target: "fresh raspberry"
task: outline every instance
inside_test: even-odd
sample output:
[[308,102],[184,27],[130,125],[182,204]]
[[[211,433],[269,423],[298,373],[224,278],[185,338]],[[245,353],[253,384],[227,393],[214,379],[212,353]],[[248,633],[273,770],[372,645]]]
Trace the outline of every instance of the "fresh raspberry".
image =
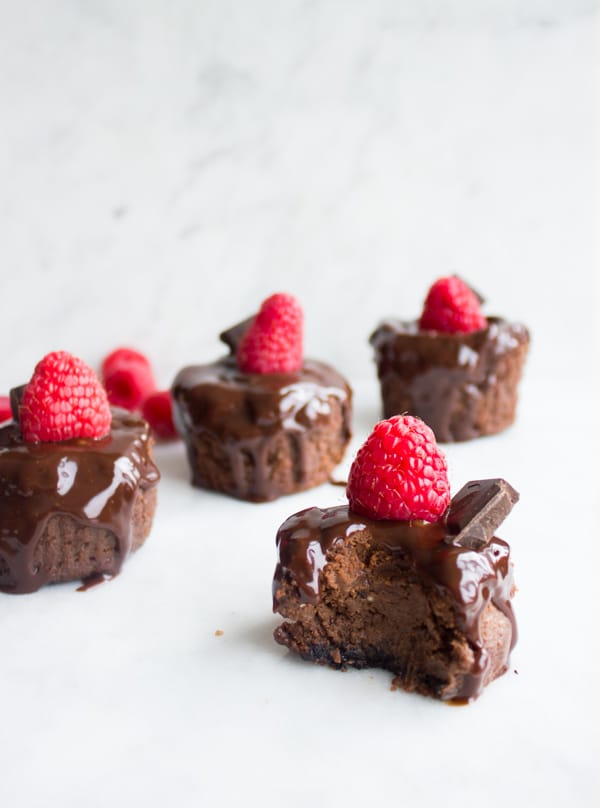
[[254,319],[239,343],[236,355],[238,366],[243,372],[267,374],[274,373],[290,373],[300,370],[303,362],[303,311],[297,299],[288,294],[279,293],[273,295],[264,301],[259,312]]
[[347,494],[351,510],[374,519],[385,520],[424,520],[429,522],[438,521],[448,507],[450,500],[450,490],[445,456],[437,446],[433,431],[421,419],[408,415],[398,415],[376,424],[371,434],[359,450],[350,470],[347,489]]
[[108,355],[102,363],[101,373],[103,382],[107,392],[110,403],[116,406],[122,407],[130,411],[136,410],[147,396],[156,389],[153,372],[149,361],[141,352],[128,348],[118,348]]
[[12,419],[12,411],[10,402],[10,398],[7,396],[0,396],[0,423]]
[[487,322],[481,311],[480,301],[475,292],[457,276],[450,276],[436,281],[430,289],[426,298],[419,324],[420,328],[426,330],[433,330],[449,333],[468,333],[486,328]]
[[32,378],[25,388],[19,410],[19,418],[22,435],[27,442],[63,441],[78,438],[101,438],[110,433],[111,415],[106,393],[93,370],[80,359],[63,350],[47,354],[36,366]]
[[162,440],[171,440],[177,437],[176,431],[173,420],[172,400],[170,391],[166,390],[164,391],[156,391],[150,394],[144,401],[142,407],[142,415],[147,420],[156,436]]

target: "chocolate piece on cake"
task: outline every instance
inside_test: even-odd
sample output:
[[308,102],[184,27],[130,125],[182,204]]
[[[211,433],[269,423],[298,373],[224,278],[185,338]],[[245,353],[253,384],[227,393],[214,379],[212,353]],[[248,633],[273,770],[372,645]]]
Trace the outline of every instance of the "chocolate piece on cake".
[[[80,438],[55,442],[27,443],[23,439],[17,422],[11,422],[0,429],[0,591],[17,594],[32,592],[49,583],[117,574],[129,553],[142,545],[150,531],[156,502],[156,485],[160,476],[152,458],[149,426],[141,418],[121,410],[113,409],[110,435],[99,439]],[[18,411],[20,395],[15,393],[12,406]]]
[[446,333],[420,329],[417,321],[388,320],[382,323],[369,339],[374,347],[385,418],[401,413],[413,414],[424,420],[433,430],[438,440],[443,442],[462,441],[502,431],[513,423],[516,413],[518,387],[529,344],[529,333],[523,325],[491,316],[487,321],[487,328],[469,333]]
[[341,460],[351,435],[351,390],[345,379],[331,367],[321,362],[305,359],[300,370],[288,373],[248,373],[240,370],[235,357],[237,346],[252,320],[247,320],[222,334],[221,338],[230,348],[230,355],[210,364],[188,367],[179,372],[172,387],[175,424],[186,445],[193,485],[225,493],[241,499],[257,502],[272,500],[280,496],[311,488],[328,480],[332,471]]
[[446,518],[446,527],[455,544],[475,550],[485,547],[493,535],[495,528],[501,524],[519,499],[519,494],[504,480],[498,479],[470,481],[453,497],[451,507]]
[[467,497],[463,489],[452,501],[446,518],[435,523],[376,520],[354,514],[346,505],[327,509],[311,508],[289,517],[277,534],[278,559],[273,586],[273,609],[286,619],[275,631],[275,640],[306,659],[338,668],[383,667],[395,675],[394,683],[406,690],[458,703],[476,698],[487,684],[507,670],[510,651],[516,642],[516,629],[511,604],[513,582],[508,544],[492,535],[518,496],[503,480],[470,482]]

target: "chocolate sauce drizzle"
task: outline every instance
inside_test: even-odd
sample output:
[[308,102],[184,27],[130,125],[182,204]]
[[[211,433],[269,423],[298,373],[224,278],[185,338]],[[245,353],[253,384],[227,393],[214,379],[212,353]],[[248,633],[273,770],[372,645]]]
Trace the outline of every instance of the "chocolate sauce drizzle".
[[113,409],[111,434],[101,439],[78,439],[59,442],[27,443],[23,440],[17,423],[12,422],[0,428],[0,592],[23,593],[35,591],[49,581],[43,570],[35,570],[33,561],[36,548],[50,518],[57,515],[68,515],[84,526],[105,528],[115,535],[118,542],[110,575],[118,573],[131,548],[132,538],[132,513],[136,492],[154,487],[159,479],[159,473],[149,454],[150,443],[149,428],[145,421],[123,410]]
[[[279,611],[278,592],[285,592],[284,581],[293,582],[300,603],[318,604],[320,594],[320,575],[331,552],[340,547],[356,532],[366,533],[370,546],[378,546],[411,559],[420,578],[448,593],[454,605],[457,625],[467,638],[475,652],[476,662],[473,670],[465,678],[461,692],[454,694],[455,699],[470,699],[481,691],[489,660],[480,635],[480,618],[490,602],[509,619],[512,627],[511,650],[516,641],[516,625],[510,601],[513,585],[508,544],[491,534],[506,514],[502,506],[495,511],[496,519],[490,519],[490,509],[485,512],[486,541],[475,550],[455,534],[469,526],[479,538],[482,534],[472,508],[464,506],[464,497],[459,497],[455,511],[453,501],[445,519],[436,523],[373,520],[353,513],[347,505],[324,509],[313,507],[293,515],[284,522],[277,534],[278,558],[273,585],[273,611]],[[482,500],[490,501],[489,489],[498,487],[499,480],[474,481]],[[481,505],[476,496],[469,500],[477,509]]]

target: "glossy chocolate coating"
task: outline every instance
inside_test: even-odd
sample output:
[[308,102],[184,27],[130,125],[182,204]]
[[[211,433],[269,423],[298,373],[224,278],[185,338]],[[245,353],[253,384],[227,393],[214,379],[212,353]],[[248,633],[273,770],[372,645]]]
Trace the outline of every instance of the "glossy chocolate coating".
[[[220,489],[244,499],[262,501],[324,482],[332,469],[341,459],[344,448],[350,438],[351,394],[348,384],[334,369],[320,362],[306,360],[300,372],[284,374],[249,374],[240,372],[233,357],[229,356],[211,364],[184,368],[175,379],[173,390],[175,422],[186,443],[193,475],[192,482],[201,487],[212,487],[205,478],[203,464],[197,461],[197,444],[218,447],[231,481]],[[290,484],[280,484],[273,474],[280,455],[289,455],[292,466]],[[316,465],[322,455],[317,444],[320,432],[334,454],[324,471]],[[334,435],[329,435],[332,414],[336,408],[341,413],[339,428]]]
[[[447,518],[437,523],[407,522],[374,520],[355,514],[345,505],[327,509],[310,508],[288,518],[277,533],[278,561],[273,582],[274,612],[279,610],[278,592],[286,592],[285,582],[294,586],[299,603],[318,604],[320,595],[320,574],[327,562],[328,553],[342,547],[352,534],[365,533],[365,542],[372,548],[381,547],[413,566],[422,581],[447,593],[454,607],[457,627],[467,638],[476,652],[476,664],[472,672],[465,678],[461,692],[452,695],[457,699],[469,699],[480,693],[486,673],[487,657],[480,635],[480,618],[490,602],[509,619],[512,629],[511,649],[516,641],[516,626],[510,601],[513,585],[509,546],[501,539],[488,535],[497,526],[491,518],[484,518],[487,542],[478,550],[464,546],[454,533],[461,530],[474,520],[472,505],[478,509],[479,503],[472,497],[467,507],[461,497],[456,513],[450,506]],[[487,490],[497,487],[497,480],[478,481]],[[496,510],[496,521],[505,518]],[[448,528],[448,521],[453,524],[452,532]]]
[[[348,383],[336,370],[321,362],[306,359],[299,372],[280,374],[243,373],[238,367],[235,358],[236,345],[248,324],[250,319],[223,333],[220,337],[230,346],[231,354],[213,363],[187,367],[180,371],[173,384],[174,416],[178,430],[185,440],[194,484],[200,487],[214,488],[244,499],[263,501],[324,482],[332,469],[340,460],[350,436],[351,392]],[[278,476],[278,466],[289,465],[284,479]],[[224,476],[215,483],[217,473]]]
[[417,415],[431,427],[439,441],[460,441],[498,432],[510,425],[515,417],[518,384],[529,343],[529,333],[523,325],[490,316],[487,329],[465,334],[449,334],[419,329],[417,321],[386,320],[371,335],[381,386],[384,417],[406,412]]
[[110,575],[118,573],[131,548],[132,536],[132,510],[137,492],[151,489],[159,481],[159,473],[149,454],[151,442],[147,423],[142,418],[114,408],[110,435],[101,439],[78,439],[59,442],[28,443],[23,440],[17,423],[12,422],[0,428],[0,570],[4,569],[0,590],[15,593],[33,592],[48,582],[42,570],[35,570],[33,560],[37,544],[50,518],[59,515],[69,516],[84,526],[105,528],[116,536],[117,546]]

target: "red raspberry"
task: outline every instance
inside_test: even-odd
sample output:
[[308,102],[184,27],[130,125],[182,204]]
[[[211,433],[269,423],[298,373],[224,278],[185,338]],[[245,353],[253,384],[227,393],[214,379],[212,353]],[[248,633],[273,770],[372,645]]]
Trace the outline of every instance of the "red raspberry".
[[450,499],[450,490],[445,456],[437,446],[433,431],[421,419],[408,415],[398,415],[376,424],[371,434],[359,450],[350,470],[347,491],[350,508],[357,513],[379,520],[423,520],[431,522],[439,520],[449,505]]
[[474,291],[457,276],[450,276],[436,281],[430,289],[426,298],[419,324],[420,328],[426,330],[433,330],[449,333],[468,333],[486,328],[487,322],[481,311],[480,301]]
[[156,391],[150,394],[144,401],[142,407],[142,412],[143,416],[149,423],[157,438],[164,440],[170,440],[177,437],[176,431],[173,420],[172,400],[170,391]]
[[0,396],[0,423],[12,419],[12,411],[10,402],[10,398],[7,396]]
[[122,407],[130,411],[136,410],[147,396],[156,389],[152,368],[147,358],[138,351],[127,348],[119,348],[108,355],[103,361],[101,371],[102,379],[108,395],[108,399],[113,405]]
[[297,299],[288,294],[279,293],[273,295],[264,301],[259,312],[254,319],[239,343],[236,355],[238,366],[243,372],[264,374],[277,373],[292,373],[301,369],[303,361],[303,311]]
[[64,351],[48,353],[36,366],[32,377],[25,389],[19,409],[19,418],[22,434],[26,442],[38,442],[61,441],[79,438],[101,438],[110,433],[111,415],[106,393],[93,370],[80,359]]

